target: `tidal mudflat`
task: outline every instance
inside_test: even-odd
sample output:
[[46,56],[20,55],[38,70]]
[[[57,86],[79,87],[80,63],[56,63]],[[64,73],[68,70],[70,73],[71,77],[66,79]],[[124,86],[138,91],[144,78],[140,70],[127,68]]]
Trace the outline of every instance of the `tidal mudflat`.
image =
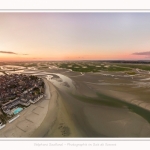
[[[74,71],[67,68],[59,68],[57,64],[51,65],[47,62],[47,68],[38,70],[38,67],[34,66],[35,69],[21,67],[17,70],[9,70],[5,67],[1,67],[3,73],[20,73],[28,75],[32,74],[43,78],[47,86],[45,95],[46,97],[38,103],[33,106],[34,108],[30,107],[20,113],[20,117],[15,121],[0,130],[0,136],[3,137],[150,137],[150,118],[149,120],[150,110],[149,94],[150,90],[149,77],[149,72],[143,72],[132,68],[123,70],[119,68],[121,71],[109,71],[113,69],[106,70],[106,68],[111,67],[111,63],[103,66],[107,66],[104,70],[93,72],[86,72]],[[82,66],[83,69],[88,69],[86,68]]]

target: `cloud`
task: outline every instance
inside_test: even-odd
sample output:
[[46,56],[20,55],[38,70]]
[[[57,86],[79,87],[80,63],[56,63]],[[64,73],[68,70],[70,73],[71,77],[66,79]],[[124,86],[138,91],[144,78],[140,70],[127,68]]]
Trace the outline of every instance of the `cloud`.
[[145,51],[147,52],[139,52],[131,53],[134,55],[143,55],[150,56],[150,51]]
[[0,51],[0,53],[11,54],[17,55],[18,54],[13,52],[7,51]]
[[0,53],[7,54],[20,55],[30,55],[28,54],[19,54],[14,52],[8,51],[0,51]]

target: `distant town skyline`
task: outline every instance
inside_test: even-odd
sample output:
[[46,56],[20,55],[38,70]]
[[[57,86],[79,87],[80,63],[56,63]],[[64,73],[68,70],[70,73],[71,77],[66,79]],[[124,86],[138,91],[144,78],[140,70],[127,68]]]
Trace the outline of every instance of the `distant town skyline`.
[[150,13],[142,12],[100,12],[68,12],[64,13],[60,12],[33,12],[35,13],[27,12],[18,12],[14,13],[10,12],[0,12],[0,61],[39,61],[72,60],[150,60]]

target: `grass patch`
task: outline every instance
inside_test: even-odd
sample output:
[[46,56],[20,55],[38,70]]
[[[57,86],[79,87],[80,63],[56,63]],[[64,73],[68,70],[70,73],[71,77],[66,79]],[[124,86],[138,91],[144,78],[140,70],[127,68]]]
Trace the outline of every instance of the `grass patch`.
[[110,67],[100,66],[100,64],[98,64],[92,65],[87,63],[85,64],[80,65],[82,64],[70,63],[64,63],[62,64],[61,64],[57,67],[61,68],[70,69],[73,71],[78,72],[92,72],[107,71],[129,71],[132,69],[128,68],[121,67],[115,66],[110,66],[112,65],[108,66]]
[[38,67],[39,70],[48,69],[50,67],[46,66],[42,66],[44,67]]
[[138,68],[139,69],[143,70],[150,71],[150,65],[144,64],[146,65],[141,64],[143,65],[131,64],[116,64],[121,67],[121,66],[124,67],[128,67],[134,69]]
[[135,72],[126,72],[126,74],[131,75],[135,75],[137,73]]

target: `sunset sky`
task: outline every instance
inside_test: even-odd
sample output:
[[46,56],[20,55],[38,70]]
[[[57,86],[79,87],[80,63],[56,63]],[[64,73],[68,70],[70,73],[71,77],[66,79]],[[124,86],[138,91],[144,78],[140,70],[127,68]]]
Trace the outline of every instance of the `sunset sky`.
[[150,13],[122,13],[124,12],[116,13],[103,13],[105,12],[89,13],[56,13],[52,12],[42,13],[6,13],[0,12],[0,61],[19,61],[34,60],[32,61],[41,60],[122,60],[120,59],[127,60],[150,60]]

